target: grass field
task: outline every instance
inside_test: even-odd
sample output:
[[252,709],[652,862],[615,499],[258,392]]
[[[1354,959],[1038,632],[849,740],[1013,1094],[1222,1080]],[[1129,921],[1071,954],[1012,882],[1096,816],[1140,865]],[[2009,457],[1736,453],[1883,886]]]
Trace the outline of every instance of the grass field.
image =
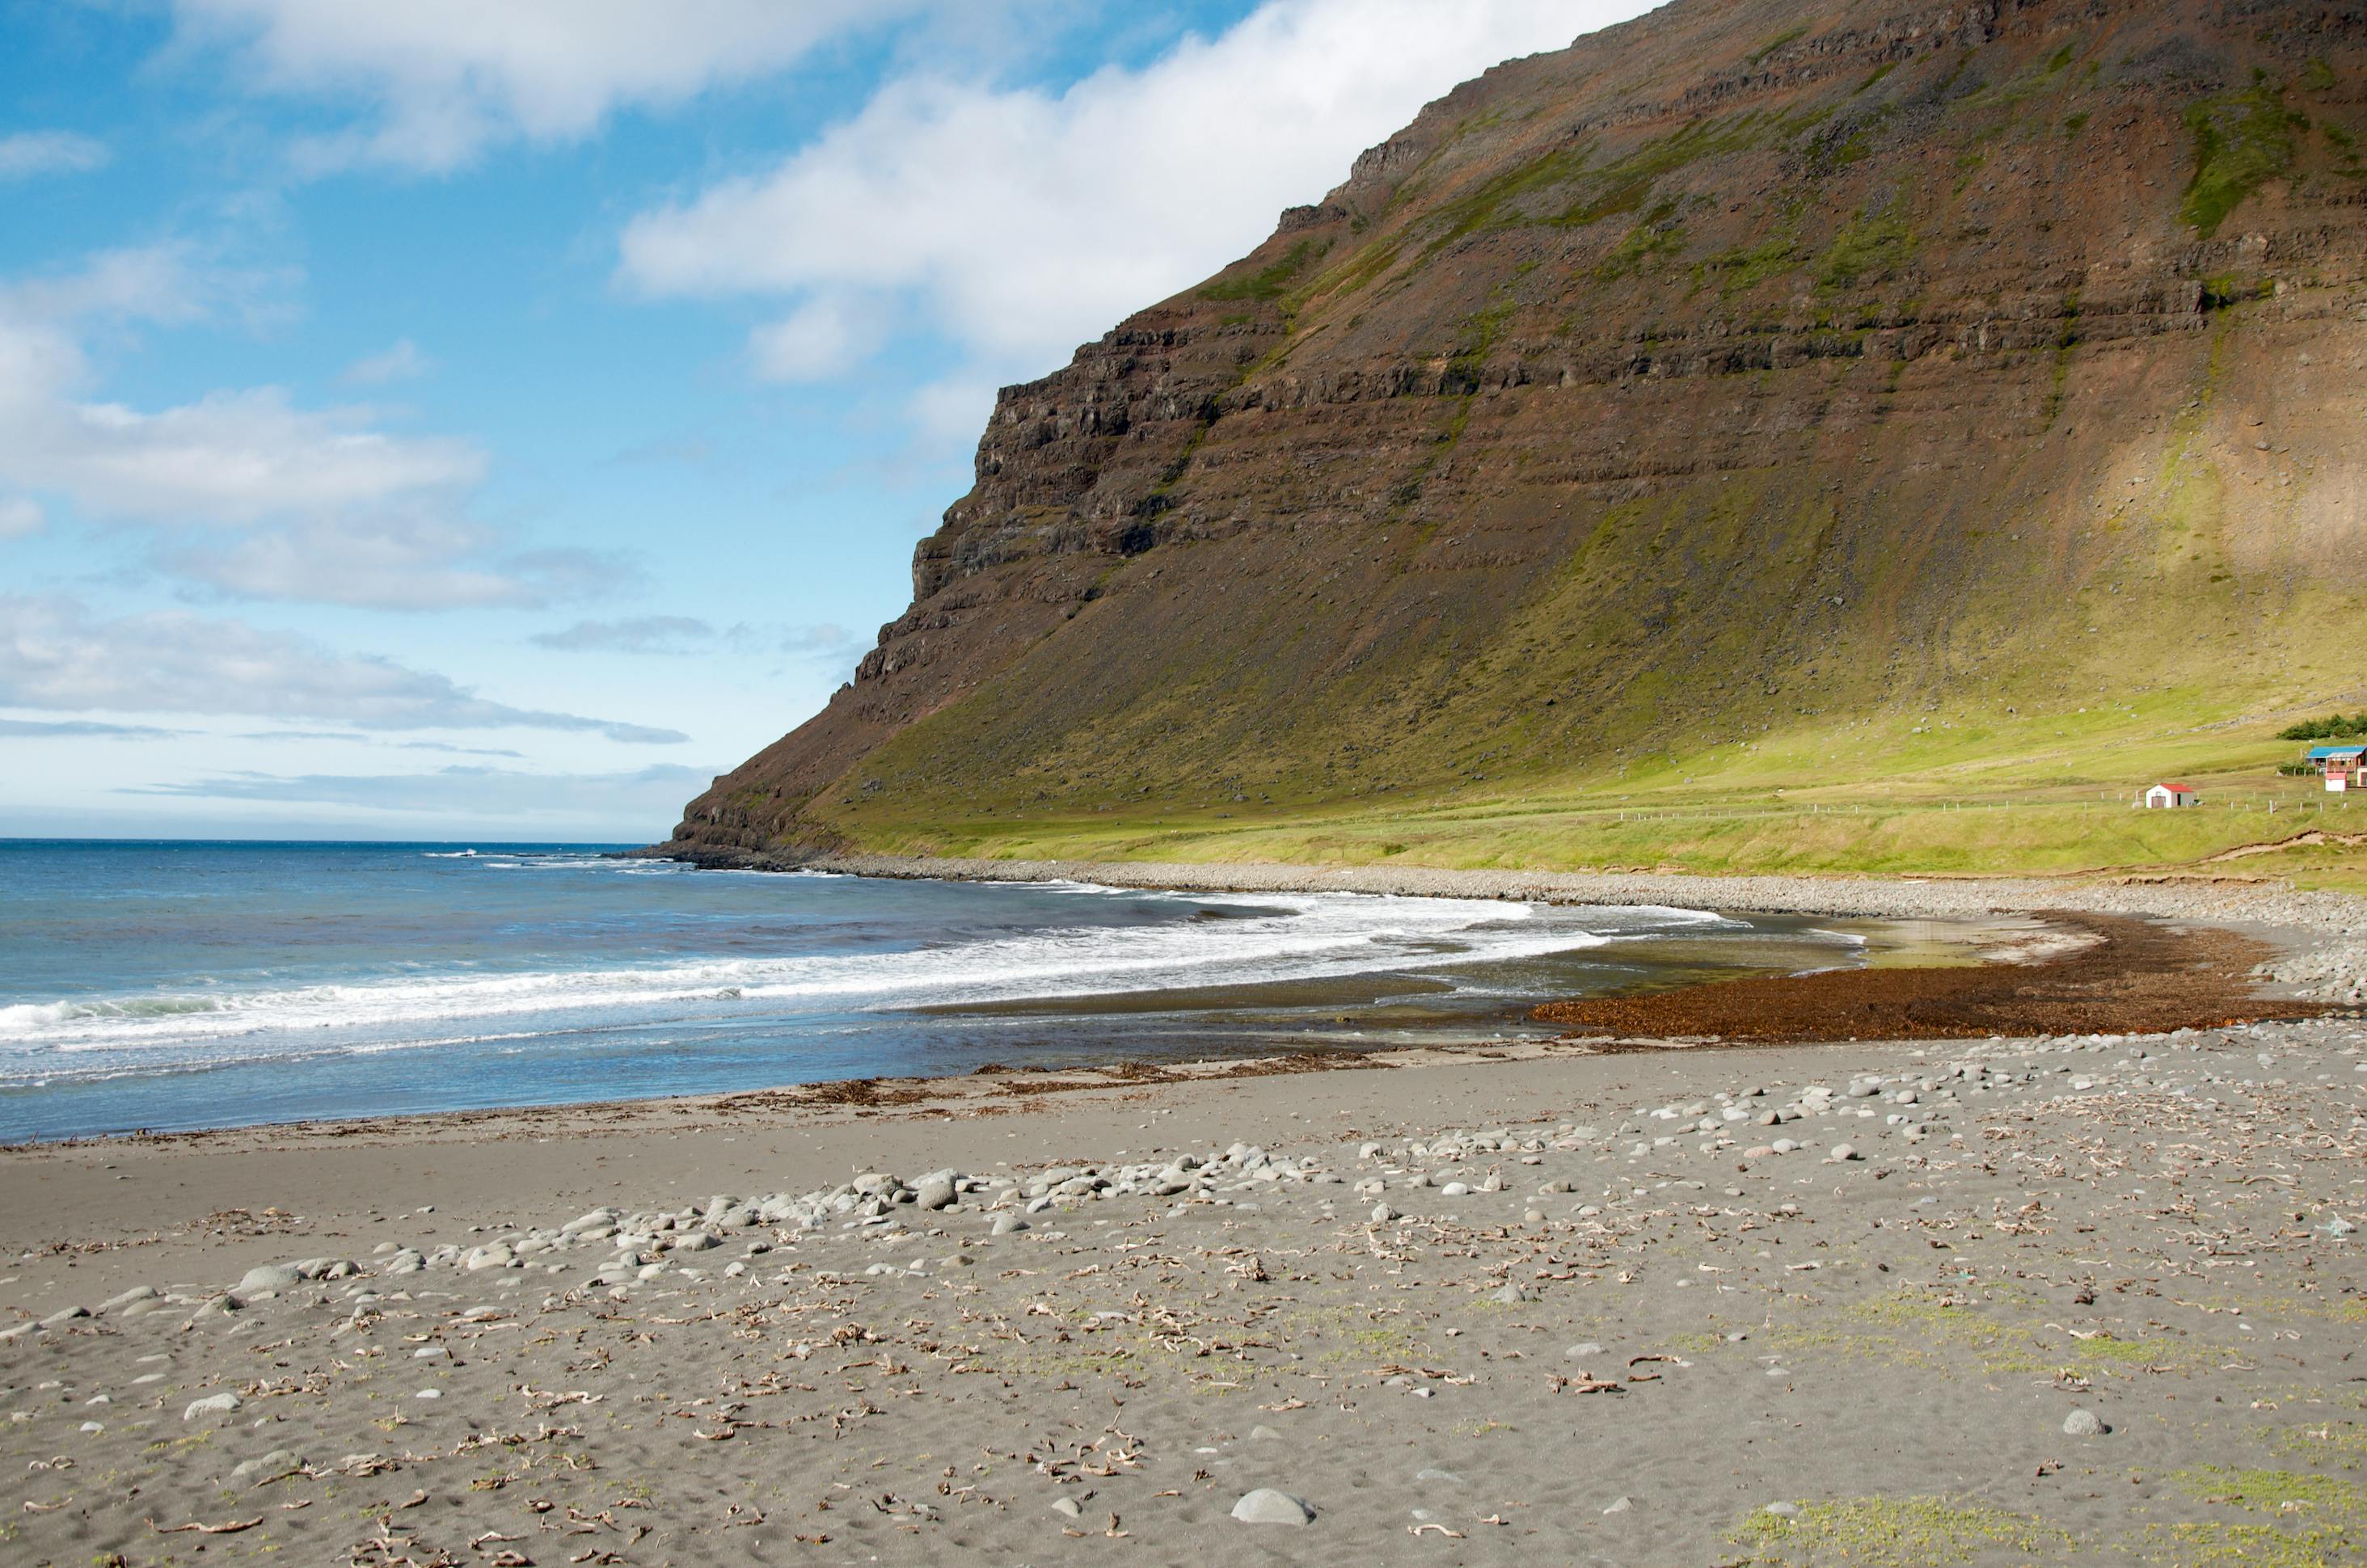
[[[2131,705],[2011,725],[1863,720],[1669,756],[1602,775],[1484,782],[1424,800],[1384,794],[1320,805],[1249,797],[1088,807],[1014,803],[954,820],[906,819],[877,807],[844,824],[864,846],[882,851],[998,857],[1409,865],[1547,870],[1635,869],[1704,873],[2010,874],[2158,873],[2292,880],[2296,886],[2367,891],[2367,848],[2340,841],[2367,835],[2367,806],[2325,793],[2317,780],[2277,773],[2302,748],[2273,735],[2290,717],[2168,727],[2170,705]],[[2197,785],[2204,804],[2191,809],[2146,811],[2134,805],[2144,785],[2169,777]]]

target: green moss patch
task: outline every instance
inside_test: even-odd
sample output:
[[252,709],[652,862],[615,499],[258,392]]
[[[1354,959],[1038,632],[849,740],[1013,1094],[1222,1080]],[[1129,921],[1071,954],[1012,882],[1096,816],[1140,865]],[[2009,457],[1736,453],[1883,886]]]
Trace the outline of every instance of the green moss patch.
[[2155,1562],[2184,1568],[2317,1568],[2357,1562],[2367,1550],[2367,1488],[2354,1481],[2295,1472],[2204,1466],[2176,1472],[2166,1478],[2175,1488],[2203,1503],[2240,1511],[2237,1519],[2186,1522],[2153,1529],[2147,1535],[2148,1554]]
[[2276,1433],[2271,1446],[2281,1456],[2338,1465],[2347,1470],[2367,1469],[2367,1427],[2350,1420],[2330,1420],[2293,1427]]
[[1851,1314],[1895,1331],[1888,1342],[1890,1359],[1942,1369],[1976,1365],[1985,1375],[2048,1375],[2062,1370],[2090,1377],[2112,1369],[2175,1368],[2184,1358],[2180,1349],[2156,1338],[2119,1338],[2104,1333],[2085,1339],[2002,1320],[1990,1310],[1944,1302],[1920,1292],[1904,1292],[1851,1306]]
[[2181,206],[2181,219],[2205,239],[2214,235],[2229,214],[2266,183],[2287,173],[2295,159],[2294,130],[2307,126],[2306,118],[2284,108],[2282,91],[2263,80],[2244,92],[2223,96],[2190,107],[2183,117],[2192,137],[2195,168]]
[[1844,228],[1835,238],[1818,265],[1818,281],[1827,289],[1841,289],[1889,277],[1913,255],[1916,245],[1914,234],[1903,217],[1893,211],[1880,215],[1863,214]]
[[1749,62],[1755,67],[1771,55],[1806,36],[1809,28],[1805,23],[1792,28],[1768,39],[1746,56]]
[[1920,1568],[1931,1564],[2013,1559],[2053,1560],[2077,1543],[2069,1533],[2036,1518],[1972,1502],[1934,1497],[1874,1497],[1803,1504],[1796,1517],[1754,1513],[1728,1535],[1730,1540],[1751,1550],[1750,1562],[1763,1565],[1843,1562],[1864,1568]]
[[1722,296],[1741,292],[1797,270],[1803,263],[1797,244],[1788,239],[1777,236],[1752,247],[1719,253],[1693,265],[1693,276],[1697,287],[1716,285]]
[[1252,300],[1265,303],[1280,299],[1294,280],[1320,251],[1313,241],[1300,241],[1277,261],[1251,274],[1203,287],[1198,292],[1201,299],[1212,301]]

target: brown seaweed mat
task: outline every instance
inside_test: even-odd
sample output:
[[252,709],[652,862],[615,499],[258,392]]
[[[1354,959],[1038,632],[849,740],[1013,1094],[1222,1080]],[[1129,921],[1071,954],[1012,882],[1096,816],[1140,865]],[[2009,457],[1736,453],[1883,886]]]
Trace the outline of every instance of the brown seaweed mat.
[[2232,931],[2168,926],[2134,919],[2048,911],[2044,919],[2100,939],[2052,961],[1969,967],[1851,969],[1716,982],[1656,993],[1546,1003],[1534,1010],[1535,1019],[1570,1026],[1572,1032],[1659,1039],[1716,1037],[1723,1043],[1784,1044],[1848,1040],[1942,1039],[2101,1032],[2146,1033],[2324,1014],[2322,1004],[2259,998],[2251,970],[2272,954],[2267,944]]

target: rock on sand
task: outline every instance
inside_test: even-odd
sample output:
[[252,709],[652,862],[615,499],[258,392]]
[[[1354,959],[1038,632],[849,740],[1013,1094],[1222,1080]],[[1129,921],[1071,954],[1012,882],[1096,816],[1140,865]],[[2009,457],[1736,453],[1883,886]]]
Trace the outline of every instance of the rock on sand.
[[1231,1517],[1244,1523],[1302,1526],[1313,1523],[1317,1513],[1307,1501],[1294,1495],[1270,1488],[1261,1488],[1249,1493],[1240,1498],[1231,1509]]

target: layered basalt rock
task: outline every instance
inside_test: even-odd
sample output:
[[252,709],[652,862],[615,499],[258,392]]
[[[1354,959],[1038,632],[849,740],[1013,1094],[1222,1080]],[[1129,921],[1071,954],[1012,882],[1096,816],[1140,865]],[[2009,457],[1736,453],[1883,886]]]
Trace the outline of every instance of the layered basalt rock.
[[[669,849],[697,857],[784,856],[864,839],[871,823],[1259,797],[1313,803],[1378,790],[1444,791],[1486,777],[1601,773],[1655,748],[1975,693],[2036,703],[2212,678],[2267,680],[2367,588],[2367,11],[2320,0],[1988,0],[1949,6],[1685,1],[1464,84],[1215,279],[1134,316],[1049,378],[1003,391],[978,449],[976,482],[914,556],[914,599],[825,709],[691,803]],[[2189,620],[2193,647],[2148,636],[2108,650],[2101,626],[2139,603]]]

